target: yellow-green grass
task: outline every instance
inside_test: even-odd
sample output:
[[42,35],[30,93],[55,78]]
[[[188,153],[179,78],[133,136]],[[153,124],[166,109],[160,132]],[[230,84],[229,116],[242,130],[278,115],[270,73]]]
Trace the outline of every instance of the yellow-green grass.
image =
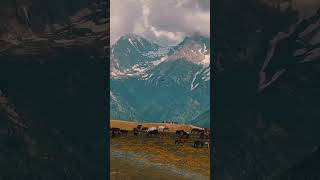
[[[174,144],[176,137],[175,133],[171,133],[178,129],[191,130],[191,127],[188,125],[172,125],[170,129],[171,132],[166,133],[164,137],[160,138],[157,136],[151,137],[147,137],[144,133],[138,136],[134,136],[130,131],[128,137],[119,137],[111,138],[111,145],[121,151],[130,153],[131,152],[142,154],[142,155],[137,157],[137,161],[142,160],[147,160],[152,162],[164,164],[169,166],[173,166],[189,172],[209,177],[210,175],[210,149],[205,146],[202,148],[194,148],[193,145],[194,141],[200,137],[197,135],[191,135],[187,142],[184,146]],[[122,121],[117,120],[115,121],[111,121],[111,127],[117,127],[122,129],[131,130],[139,124],[149,127],[162,125],[164,123],[145,123]]]

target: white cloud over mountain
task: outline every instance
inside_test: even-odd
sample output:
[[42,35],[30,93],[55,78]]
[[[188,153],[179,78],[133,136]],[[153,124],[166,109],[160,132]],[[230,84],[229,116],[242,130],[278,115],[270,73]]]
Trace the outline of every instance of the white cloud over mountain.
[[111,0],[111,43],[114,43],[120,36],[131,33],[140,35],[164,45],[169,45],[178,43],[187,35],[194,32],[198,32],[204,35],[209,35],[210,31],[210,11],[209,0],[198,1],[190,0],[163,0],[159,1],[143,0]]

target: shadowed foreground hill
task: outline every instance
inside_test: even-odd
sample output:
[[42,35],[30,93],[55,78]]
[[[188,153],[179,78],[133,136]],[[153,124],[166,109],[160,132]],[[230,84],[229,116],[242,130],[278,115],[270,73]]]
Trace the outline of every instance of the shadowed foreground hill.
[[[11,29],[1,28],[0,68],[0,179],[8,180],[33,179],[53,180],[60,179],[102,179],[106,178],[105,169],[105,161],[106,153],[104,129],[106,123],[104,123],[106,106],[107,62],[105,42],[108,45],[108,29],[97,31],[97,27],[108,26],[106,9],[108,8],[106,3],[96,3],[90,2],[77,4],[72,11],[64,6],[63,2],[59,1],[61,6],[57,7],[44,6],[48,11],[38,11],[42,4],[37,1],[17,1],[16,8],[11,8],[12,3],[4,4],[3,8],[8,6],[8,16],[2,16],[1,22],[4,24],[9,23],[21,32],[7,36]],[[49,31],[38,29],[30,28],[30,22],[32,27],[37,26],[38,14],[42,12],[44,23],[53,28]],[[59,9],[67,12],[59,14],[61,18],[49,13],[53,10]],[[20,10],[25,8],[28,16],[21,16]],[[68,21],[69,16],[76,14],[72,21]],[[88,3],[91,4],[86,10],[82,11]],[[53,25],[49,18],[59,25]],[[26,33],[23,29],[27,29],[30,34]],[[2,37],[11,37],[7,39]]]
[[[2,170],[0,177],[7,177],[10,179],[26,179],[26,177],[41,177],[44,179],[48,179],[56,177],[62,177],[92,179],[88,177],[102,177],[104,162],[102,158],[103,152],[99,150],[104,149],[102,136],[103,116],[104,98],[101,97],[105,88],[103,84],[98,85],[97,82],[103,82],[104,70],[104,64],[101,62],[92,62],[92,60],[73,56],[69,58],[64,57],[66,61],[59,60],[50,63],[44,64],[21,62],[12,62],[4,60],[0,60],[0,79],[1,89],[19,114],[23,123],[27,124],[26,128],[19,126],[10,119],[10,114],[5,110],[6,106],[2,103],[0,107],[1,113],[1,150],[0,157],[1,161],[0,165]],[[8,128],[13,131],[7,134]],[[77,58],[73,60],[70,58]]]
[[[316,161],[305,161],[319,144],[319,132],[320,102],[319,96],[320,88],[318,79],[320,71],[319,61],[320,57],[319,49],[320,45],[319,32],[320,11],[312,11],[309,16],[302,19],[298,11],[280,6],[270,6],[259,0],[245,0],[237,2],[231,0],[215,1],[214,23],[212,30],[216,36],[212,38],[215,45],[215,68],[213,81],[214,87],[213,96],[215,127],[215,175],[217,179],[225,180],[270,179],[283,175],[294,176],[295,172],[300,172],[299,177],[303,179],[314,173],[318,173],[315,168],[310,171],[304,171],[302,167],[308,167],[308,163],[320,164],[319,156],[313,155]],[[273,1],[277,4],[284,1]]]

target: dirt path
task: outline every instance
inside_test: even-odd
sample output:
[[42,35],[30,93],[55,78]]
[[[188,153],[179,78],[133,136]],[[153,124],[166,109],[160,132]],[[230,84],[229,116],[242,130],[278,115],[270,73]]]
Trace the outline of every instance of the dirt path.
[[110,167],[110,172],[111,180],[138,180],[142,179],[147,180],[202,180],[209,180],[210,178],[195,174],[193,174],[177,168],[163,164],[151,162],[147,160],[137,160],[136,158],[141,155],[147,157],[147,155],[145,154],[129,153],[120,151],[115,147],[111,145],[110,163],[111,169]]

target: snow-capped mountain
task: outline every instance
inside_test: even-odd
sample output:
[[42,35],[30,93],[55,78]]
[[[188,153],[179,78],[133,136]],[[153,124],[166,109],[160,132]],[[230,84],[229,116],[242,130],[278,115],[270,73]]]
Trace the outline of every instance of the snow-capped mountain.
[[136,35],[127,35],[122,37],[111,47],[111,78],[118,78],[135,75],[142,75],[145,71],[151,67],[160,63],[160,61],[164,59],[166,54],[169,52],[169,48],[163,47],[155,43],[151,42],[144,38]]
[[[135,35],[127,35],[122,37],[112,46],[111,55],[111,89],[112,93],[111,104],[112,113],[110,118],[124,118],[131,117],[131,120],[154,121],[164,121],[169,119],[181,122],[188,122],[209,109],[210,81],[210,38],[196,34],[187,37],[180,43],[173,47],[163,47],[142,37]],[[128,108],[128,113],[123,113],[125,108]],[[135,116],[132,114],[139,114],[139,117]]]
[[191,36],[187,37],[179,44],[176,47],[172,48],[169,54],[169,60],[182,59],[182,58],[196,64],[201,64],[205,66],[209,66],[210,64],[210,39],[196,33]]
[[[200,80],[209,81],[210,79],[210,41],[208,37],[205,37],[198,34],[193,34],[193,35],[184,39],[181,43],[174,47],[163,47],[144,38],[136,35],[128,35],[120,37],[118,41],[112,46],[111,53],[111,79],[124,78],[131,76],[137,76],[146,80],[154,76],[154,72],[161,63],[165,63],[169,65],[174,63],[169,62],[174,61],[181,60],[190,62],[201,67],[193,76],[193,80],[190,86],[194,87],[193,82],[201,76]],[[195,88],[191,88],[192,91]]]

